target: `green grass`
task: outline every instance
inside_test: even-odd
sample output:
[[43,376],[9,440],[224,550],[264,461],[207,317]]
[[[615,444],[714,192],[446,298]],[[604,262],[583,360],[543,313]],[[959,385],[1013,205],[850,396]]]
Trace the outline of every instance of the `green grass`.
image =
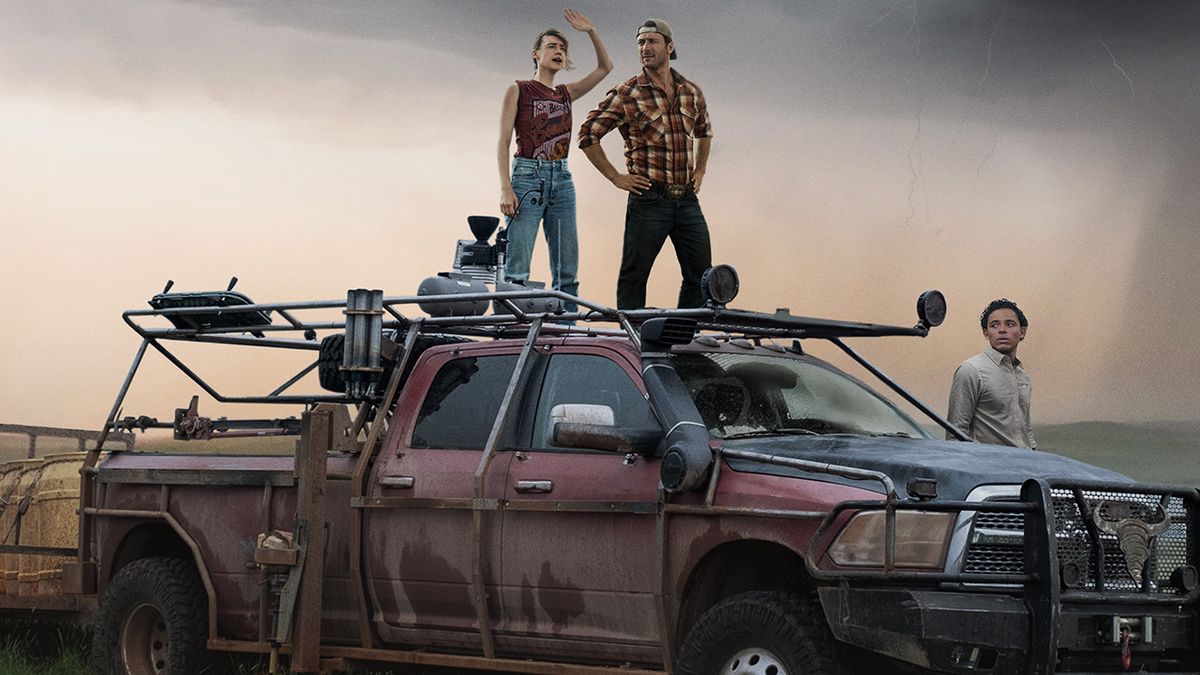
[[90,631],[77,626],[66,624],[48,625],[6,620],[0,622],[0,673],[7,675],[75,675],[88,671],[86,666],[91,636]]
[[1069,424],[1039,426],[1035,431],[1040,450],[1063,455],[1124,473],[1134,479],[1145,482],[1200,486],[1200,464],[1196,461],[1200,454],[1200,422],[1126,423],[1100,422],[1081,422]]

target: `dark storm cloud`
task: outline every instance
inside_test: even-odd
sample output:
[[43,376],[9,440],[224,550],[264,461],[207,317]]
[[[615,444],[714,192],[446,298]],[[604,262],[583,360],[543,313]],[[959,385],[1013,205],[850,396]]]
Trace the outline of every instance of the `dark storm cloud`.
[[[1180,75],[1192,64],[1180,56],[1198,53],[1200,6],[1194,2],[1131,2],[1124,0],[965,2],[958,0],[852,0],[834,3],[770,1],[731,3],[712,1],[696,2],[592,3],[584,8],[602,28],[615,55],[623,55],[621,28],[638,23],[644,14],[656,13],[674,22],[682,45],[704,43],[705,57],[752,82],[765,66],[770,76],[784,75],[771,67],[780,62],[797,68],[785,76],[801,87],[840,75],[865,78],[881,89],[909,87],[915,77],[934,90],[945,89],[992,100],[1010,96],[1034,97],[1080,85],[1080,74],[1102,67],[1110,80],[1125,85],[1127,78],[1149,83]],[[562,25],[562,2],[544,0],[500,3],[480,1],[406,2],[367,0],[351,3],[294,2],[290,1],[180,0],[186,4],[223,9],[242,20],[265,25],[375,40],[401,40],[491,63],[502,53],[525,47],[519,39],[547,25]],[[1193,105],[1197,98],[1195,85],[1183,93]],[[872,88],[865,93],[878,96],[880,89]]]
[[[910,89],[917,83],[927,96],[952,93],[999,104],[1012,97],[1034,99],[1066,90],[1099,102],[1133,90],[1133,97],[1169,97],[1172,106],[1197,106],[1197,91],[1191,69],[1200,47],[1195,37],[1200,31],[1200,6],[1193,2],[1134,3],[1130,2],[1012,2],[966,3],[954,0],[937,1],[896,0],[892,2],[774,3],[779,9],[805,23],[826,25],[838,47],[830,52],[825,66],[837,75],[872,84],[862,95],[878,96],[881,91]],[[1125,112],[1101,104],[1093,112]],[[1052,113],[1042,120],[1030,119],[1055,125],[1058,121]]]

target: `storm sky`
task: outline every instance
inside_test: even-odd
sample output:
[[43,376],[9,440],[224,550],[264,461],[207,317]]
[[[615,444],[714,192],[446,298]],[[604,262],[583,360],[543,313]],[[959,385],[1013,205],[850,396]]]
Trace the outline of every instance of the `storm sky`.
[[[948,323],[924,340],[888,339],[859,346],[928,402],[943,410],[954,366],[984,346],[976,316],[988,300],[1005,295],[1021,303],[1032,323],[1020,353],[1034,379],[1034,421],[1197,419],[1200,406],[1197,294],[1200,289],[1200,77],[1200,13],[1192,2],[979,2],[911,0],[821,2],[609,1],[579,5],[598,25],[617,67],[603,84],[574,104],[577,124],[608,88],[637,73],[633,31],[648,16],[665,18],[675,29],[679,71],[702,85],[716,136],[701,200],[712,232],[715,261],[736,265],[742,277],[741,307],[910,325],[918,292],[940,287],[951,305]],[[423,277],[447,268],[468,214],[498,214],[495,148],[501,95],[512,79],[530,77],[532,37],[549,25],[567,30],[578,78],[596,63],[587,38],[568,28],[559,5],[543,2],[0,2],[0,308],[0,422],[99,427],[138,341],[119,320],[121,310],[141,306],[171,278],[179,291],[221,288],[236,274],[241,290],[259,301],[338,298],[350,287],[378,287],[390,295],[411,294]],[[579,196],[582,296],[613,304],[625,202],[576,149],[570,156]],[[196,390],[160,362],[150,364],[125,412],[166,416]],[[278,383],[280,373],[207,361],[230,386],[259,391]],[[663,307],[675,299],[678,269],[668,246],[655,269],[648,301]],[[538,242],[533,276],[549,278],[544,243]],[[618,164],[621,139],[614,133],[603,145]]]

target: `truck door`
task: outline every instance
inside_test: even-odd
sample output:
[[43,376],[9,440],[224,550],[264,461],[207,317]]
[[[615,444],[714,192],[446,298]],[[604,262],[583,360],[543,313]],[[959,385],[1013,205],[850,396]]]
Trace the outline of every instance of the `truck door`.
[[[472,597],[474,476],[517,360],[516,353],[502,354],[475,349],[434,354],[417,370],[396,410],[393,423],[398,424],[373,469],[364,516],[364,562],[374,625],[385,641],[475,649],[480,647],[477,617]],[[491,615],[498,619],[500,609],[492,596],[499,579],[500,517],[498,509],[483,511],[482,564]],[[511,451],[497,451],[485,478],[483,498],[496,504],[503,495]]]
[[533,412],[531,449],[518,454],[509,468],[505,498],[502,584],[499,592],[504,610],[504,634],[519,637],[508,643],[526,654],[567,653],[645,662],[647,652],[653,659],[658,640],[654,597],[656,504],[660,461],[641,458],[629,462],[624,455],[609,451],[554,447],[549,411],[559,403],[603,404],[613,409],[617,426],[644,429],[658,426],[645,397],[635,365],[616,352],[594,347],[563,347],[552,350],[538,394],[526,409]]

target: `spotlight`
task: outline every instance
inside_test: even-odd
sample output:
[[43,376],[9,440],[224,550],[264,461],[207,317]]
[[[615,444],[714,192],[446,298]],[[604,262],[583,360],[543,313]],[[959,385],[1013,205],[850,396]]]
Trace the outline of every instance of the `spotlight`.
[[944,295],[938,290],[929,290],[920,295],[917,302],[917,309],[920,325],[927,327],[936,327],[944,322],[947,311],[947,305]]
[[720,264],[706,270],[701,277],[701,283],[705,304],[711,306],[725,306],[737,296],[740,286],[739,279],[735,269],[731,265],[725,264]]

